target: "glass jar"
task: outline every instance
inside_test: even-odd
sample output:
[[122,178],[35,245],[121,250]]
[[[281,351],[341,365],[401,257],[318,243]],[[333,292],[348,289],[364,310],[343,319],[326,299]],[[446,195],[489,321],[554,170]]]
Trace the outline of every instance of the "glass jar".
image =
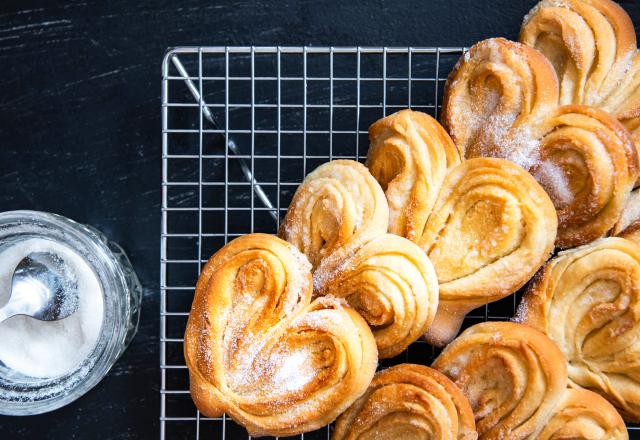
[[55,410],[79,398],[100,382],[129,344],[136,333],[139,319],[142,288],[129,260],[120,246],[107,240],[104,235],[92,227],[80,224],[59,215],[33,211],[12,211],[0,213],[0,251],[21,241],[33,238],[44,238],[66,246],[82,257],[94,273],[102,289],[103,307],[102,325],[93,351],[79,365],[61,376],[53,378],[36,378],[27,376],[0,363],[0,414],[11,415],[32,415]]

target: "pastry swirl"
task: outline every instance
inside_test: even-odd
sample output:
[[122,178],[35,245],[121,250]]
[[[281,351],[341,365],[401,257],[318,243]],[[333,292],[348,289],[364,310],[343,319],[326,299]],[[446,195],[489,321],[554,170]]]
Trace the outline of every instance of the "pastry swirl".
[[325,269],[335,266],[362,245],[387,231],[388,223],[388,207],[384,193],[377,182],[364,165],[352,160],[336,160],[321,165],[308,175],[296,191],[280,229],[280,237],[296,246],[310,261],[314,270],[321,266]]
[[624,9],[611,0],[568,0],[560,2],[552,0],[543,0],[535,6],[525,19],[520,34],[521,42],[538,50],[551,61],[559,79],[561,104],[585,104],[601,108],[619,118],[632,133],[636,148],[640,148],[640,56],[637,50],[633,24]]
[[535,160],[536,140],[542,135],[537,132],[539,122],[558,106],[558,83],[553,67],[541,53],[524,45],[501,38],[493,38],[476,43],[458,62],[447,81],[443,101],[443,123],[464,157],[499,157],[510,160],[528,170]]
[[409,109],[405,109],[379,120],[369,128],[370,147],[368,152],[366,165],[385,191],[389,206],[389,232],[416,241],[419,234],[423,229],[444,180],[449,169],[461,162],[457,148],[442,126],[429,115]]
[[565,248],[587,243],[605,235],[613,228],[622,210],[629,192],[638,178],[640,168],[637,150],[629,133],[616,119],[602,110],[581,105],[558,106],[558,83],[553,67],[541,53],[530,47],[498,38],[477,43],[461,60],[447,82],[443,118],[454,140],[463,149],[466,157],[499,157],[513,161],[532,173],[550,195],[559,214],[558,246]]
[[312,287],[310,265],[304,256],[293,246],[271,235],[251,234],[233,240],[214,255],[205,266],[198,281],[185,335],[185,357],[189,370],[191,394],[198,409],[206,416],[219,417],[224,411],[254,435],[284,436],[297,434],[317,429],[331,422],[365,391],[375,372],[377,357],[375,341],[369,327],[359,314],[338,299],[327,297],[311,301]]
[[633,24],[624,10],[614,2],[609,0],[565,0],[561,2],[553,0],[542,0],[525,18],[519,38],[521,42],[537,49],[551,61],[557,73],[560,83],[560,104],[584,104],[596,106],[602,106],[607,98],[619,84],[625,74],[629,69],[636,50],[636,38]]
[[389,358],[398,355],[427,331],[435,316],[438,303],[438,282],[433,266],[423,251],[415,244],[401,237],[389,234],[385,234],[367,243],[344,261],[334,272],[322,274],[316,272],[314,276],[319,287],[315,294],[322,295],[330,295],[344,299],[365,318],[371,327],[377,344],[380,358]]
[[533,435],[541,430],[562,398],[567,384],[567,369],[562,354],[551,340],[542,333],[528,326],[506,322],[485,322],[470,327],[451,343],[434,362],[433,367],[448,376],[462,391],[469,401],[474,412],[479,439],[520,439],[537,438]]
[[282,237],[297,247],[315,264],[313,274],[314,294],[318,296],[328,295],[343,298],[362,315],[373,329],[380,357],[386,358],[396,356],[423,334],[433,321],[438,302],[438,290],[437,279],[431,263],[419,247],[407,239],[386,233],[388,213],[387,203],[382,189],[364,165],[354,161],[340,160],[323,164],[310,174],[297,190],[280,232]]
[[613,406],[598,394],[584,389],[567,389],[562,399],[555,409],[552,417],[545,425],[541,432],[535,437],[539,440],[556,440],[577,439],[600,440],[627,440],[629,436],[623,420]]
[[638,298],[640,291],[640,250],[636,244],[623,238],[611,237],[578,248],[563,252],[549,262],[540,272],[529,287],[520,305],[516,319],[545,333],[558,345],[569,365],[569,377],[572,384],[598,392],[619,409],[625,419],[631,421],[640,420],[640,343],[638,339],[640,332],[640,304]]
[[590,242],[605,235],[616,224],[632,188],[638,176],[639,165],[636,149],[627,131],[615,119],[604,112],[592,107],[572,105],[558,108],[544,121],[546,135],[540,140],[538,163],[531,168],[532,173],[551,197],[558,213],[559,224],[557,245],[564,248],[571,247]]
[[553,250],[557,227],[556,213],[551,200],[534,178],[518,166],[506,160],[491,158],[475,158],[463,162],[451,171],[443,185],[441,192],[419,241],[419,245],[428,255],[435,268],[440,285],[440,304],[434,323],[426,335],[427,342],[442,345],[452,340],[458,332],[465,314],[474,308],[497,300],[511,294],[524,285],[543,264]]
[[380,440],[390,440],[416,438],[439,440],[476,440],[477,436],[472,410],[467,400],[458,387],[445,376],[437,371],[426,366],[411,364],[400,364],[377,373],[368,389],[337,421],[332,439],[337,440],[373,439]]

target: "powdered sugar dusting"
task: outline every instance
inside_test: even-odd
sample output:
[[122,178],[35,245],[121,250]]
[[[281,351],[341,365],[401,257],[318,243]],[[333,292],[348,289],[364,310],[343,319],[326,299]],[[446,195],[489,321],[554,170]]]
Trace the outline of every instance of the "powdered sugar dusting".
[[523,324],[527,321],[528,317],[528,308],[525,301],[521,301],[514,316],[511,320],[511,322],[517,323],[519,324]]
[[574,196],[569,186],[569,183],[566,175],[562,168],[552,161],[544,161],[534,170],[533,174],[551,197],[558,209],[569,204],[573,201]]
[[505,159],[515,163],[527,170],[539,163],[539,148],[540,142],[533,134],[530,128],[526,126],[513,127],[515,116],[508,114],[496,114],[488,116],[484,122],[475,124],[479,127],[478,137],[475,145],[480,156],[489,157],[496,157]]

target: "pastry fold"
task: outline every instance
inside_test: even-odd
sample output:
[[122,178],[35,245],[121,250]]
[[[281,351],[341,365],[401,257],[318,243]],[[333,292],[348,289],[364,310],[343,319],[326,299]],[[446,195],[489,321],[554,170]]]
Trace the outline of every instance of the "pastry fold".
[[623,238],[611,237],[578,248],[563,252],[553,259],[537,274],[522,300],[516,319],[545,333],[558,345],[568,363],[570,380],[573,385],[596,391],[617,407],[627,421],[640,420],[640,326],[640,248],[634,243]]
[[451,343],[434,362],[433,367],[448,376],[462,391],[469,401],[474,412],[479,439],[534,439],[544,426],[563,397],[567,384],[567,367],[562,354],[551,340],[542,333],[528,326],[506,322],[485,322],[470,327]]
[[590,242],[603,236],[613,229],[621,214],[638,175],[639,165],[636,149],[628,133],[620,123],[603,111],[582,105],[570,105],[557,108],[543,123],[545,135],[539,141],[538,162],[531,167],[531,172],[550,195],[558,212],[559,224],[557,245],[563,248],[572,247]]
[[559,103],[564,104],[584,104],[601,108],[619,118],[631,132],[637,148],[640,148],[640,54],[637,50],[636,36],[632,21],[622,7],[610,0],[568,0],[560,2],[552,0],[543,0],[534,7],[524,20],[519,38],[521,42],[538,50],[550,60],[559,78]]
[[401,237],[390,234],[384,234],[367,243],[349,257],[333,272],[321,274],[314,274],[318,287],[316,294],[321,296],[328,295],[344,299],[365,318],[371,327],[377,344],[380,358],[389,358],[398,355],[426,332],[435,317],[438,304],[438,282],[433,266],[423,251],[415,244]]
[[312,302],[311,266],[303,255],[292,245],[271,235],[251,234],[233,240],[210,258],[200,275],[184,339],[185,358],[189,370],[191,395],[197,407],[205,416],[218,417],[226,412],[253,435],[287,436],[314,430],[330,423],[366,390],[375,372],[377,361],[377,352],[374,338],[367,324],[361,316],[342,301],[331,297],[320,298]]
[[343,298],[365,318],[373,330],[381,359],[392,357],[403,351],[426,331],[434,319],[438,301],[438,282],[432,264],[419,247],[407,239],[387,233],[388,209],[385,196],[380,186],[364,165],[354,161],[340,160],[323,164],[307,176],[296,192],[280,231],[280,236],[293,244],[310,259],[314,266],[313,274],[314,296],[330,295]]
[[455,337],[466,314],[472,309],[512,294],[526,283],[544,263],[554,248],[557,226],[556,212],[547,194],[531,175],[518,166],[506,160],[491,158],[475,158],[463,162],[452,170],[446,179],[418,243],[434,265],[439,281],[439,306],[434,323],[425,336],[427,342],[442,346]]
[[607,234],[614,226],[639,175],[640,165],[637,150],[629,133],[620,122],[602,110],[582,105],[557,106],[560,98],[557,78],[552,65],[540,52],[526,45],[497,38],[479,42],[462,58],[450,76],[446,86],[443,119],[453,138],[467,157],[498,157],[513,161],[532,173],[550,195],[558,212],[559,222],[557,245],[564,248],[585,244]]
[[370,143],[366,165],[385,191],[389,206],[389,232],[416,241],[424,227],[446,175],[451,168],[460,163],[460,157],[457,148],[442,126],[429,115],[409,109],[405,109],[379,120],[369,128]]
[[331,270],[365,243],[387,231],[389,214],[387,201],[381,187],[364,165],[352,160],[335,160],[319,166],[306,177],[295,193],[279,232],[279,236],[297,247],[311,262],[313,269]]
[[582,389],[567,389],[562,399],[555,409],[553,415],[536,438],[540,440],[559,440],[576,439],[599,440],[627,440],[629,436],[624,421],[612,405],[599,395],[593,392]]
[[565,0],[561,2],[550,0],[543,0],[535,6],[525,18],[521,29],[519,41],[538,50],[550,60],[558,76],[560,84],[560,104],[584,104],[596,106],[602,106],[619,85],[630,68],[636,51],[636,39],[633,23],[622,7],[610,0]]
[[477,436],[472,409],[459,388],[444,375],[433,369],[425,366],[412,364],[400,364],[377,373],[367,391],[337,420],[332,440],[370,439],[375,440],[419,439],[447,440],[476,440]]

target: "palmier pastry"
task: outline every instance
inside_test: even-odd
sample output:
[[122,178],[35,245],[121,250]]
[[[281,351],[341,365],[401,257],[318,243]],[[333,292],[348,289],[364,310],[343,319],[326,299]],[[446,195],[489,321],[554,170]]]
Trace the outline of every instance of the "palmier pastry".
[[535,438],[539,440],[562,440],[575,439],[598,440],[625,440],[629,439],[627,430],[623,420],[613,406],[598,394],[584,389],[567,389],[562,399],[555,409],[551,418],[545,425],[541,432]]
[[640,303],[640,248],[634,243],[623,238],[611,237],[578,248],[563,252],[549,262],[533,280],[521,302],[516,319],[545,333],[558,345],[569,365],[569,377],[572,384],[598,392],[619,409],[625,419],[631,421],[640,420]]
[[462,391],[469,401],[474,412],[479,439],[534,439],[536,433],[541,431],[562,398],[567,385],[567,368],[562,354],[551,340],[542,333],[528,326],[506,322],[485,322],[470,327],[451,343],[434,362],[433,367],[448,376]]
[[297,247],[309,260],[315,270],[321,267],[327,271],[333,269],[362,245],[387,231],[389,214],[387,201],[379,184],[364,165],[352,160],[334,160],[318,167],[306,177],[295,193],[279,232],[280,237]]
[[446,180],[418,243],[427,254],[435,267],[440,285],[440,303],[435,320],[425,337],[429,343],[443,345],[455,338],[465,314],[472,309],[512,294],[526,283],[544,263],[553,250],[557,227],[556,213],[550,198],[532,176],[518,166],[506,160],[491,158],[475,158],[463,162],[451,171]]
[[571,105],[561,107],[551,113],[544,122],[546,134],[540,140],[538,154],[540,159],[530,170],[551,197],[558,212],[559,224],[557,245],[564,248],[590,242],[605,235],[617,223],[638,175],[639,168],[637,153],[627,131],[612,117],[600,110],[588,106]]
[[386,233],[388,213],[386,200],[381,188],[365,166],[355,161],[341,160],[326,163],[310,173],[296,192],[280,232],[282,237],[296,246],[316,265],[313,274],[315,295],[331,295],[343,298],[362,314],[374,331],[380,357],[387,358],[399,354],[424,333],[433,321],[438,302],[438,283],[432,264],[420,249],[409,240]]
[[537,49],[551,61],[558,75],[560,82],[560,104],[574,103],[601,106],[610,94],[619,86],[622,79],[631,66],[632,59],[636,51],[636,38],[633,24],[624,10],[614,2],[609,0],[565,0],[561,2],[550,0],[543,0],[535,6],[525,18],[519,38],[521,42]]
[[637,151],[627,130],[613,117],[599,109],[578,105],[558,107],[558,83],[553,67],[541,53],[525,45],[498,38],[479,42],[462,58],[450,76],[446,87],[443,119],[453,138],[467,158],[481,156],[500,157],[513,161],[532,173],[550,195],[559,214],[558,246],[565,248],[587,243],[605,235],[613,228],[622,210],[629,192],[638,178],[640,168]]
[[335,271],[328,273],[314,273],[317,286],[316,295],[330,295],[343,298],[362,315],[372,328],[378,348],[380,358],[389,358],[398,355],[427,331],[435,316],[438,303],[438,282],[433,266],[425,254],[418,246],[406,239],[390,234],[384,234],[367,243],[346,259]]
[[458,387],[440,372],[425,366],[412,364],[400,364],[377,373],[365,394],[361,397],[344,413],[338,419],[332,439],[337,440],[382,440],[413,439],[448,440],[473,440],[477,439],[473,414],[470,405]]
[[366,165],[384,189],[388,201],[390,214],[389,232],[416,241],[423,229],[444,180],[450,168],[460,163],[460,158],[457,148],[442,126],[429,115],[419,112],[406,109],[379,120],[369,128],[370,143]]
[[632,133],[637,146],[640,146],[640,56],[637,51],[634,27],[628,15],[619,5],[610,0],[569,0],[563,1],[543,0],[531,10],[525,19],[521,30],[520,41],[538,50],[550,60],[559,78],[560,92],[559,99],[561,104],[585,104],[601,108],[621,119]]
[[375,341],[367,324],[361,316],[342,301],[331,297],[320,298],[312,302],[311,266],[303,255],[292,245],[271,235],[251,234],[233,240],[214,255],[205,266],[199,278],[185,336],[185,358],[189,370],[191,395],[197,407],[205,416],[218,417],[225,412],[254,435],[289,436],[317,429],[331,422],[365,392],[375,372],[377,361]]

